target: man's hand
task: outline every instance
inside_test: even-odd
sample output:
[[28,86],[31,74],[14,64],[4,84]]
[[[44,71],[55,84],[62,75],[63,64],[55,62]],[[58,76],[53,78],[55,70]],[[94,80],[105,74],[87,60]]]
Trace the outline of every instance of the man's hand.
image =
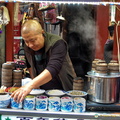
[[30,93],[32,89],[30,85],[29,87],[29,84],[27,84],[23,86],[18,89],[11,94],[11,96],[17,103],[18,101],[18,103],[23,101],[26,96]]
[[32,89],[39,88],[39,86],[43,85],[44,84],[49,82],[52,78],[51,73],[46,69],[31,81],[25,85],[21,87],[12,93],[11,96],[15,101],[19,103],[19,102],[23,101],[26,96],[30,93]]

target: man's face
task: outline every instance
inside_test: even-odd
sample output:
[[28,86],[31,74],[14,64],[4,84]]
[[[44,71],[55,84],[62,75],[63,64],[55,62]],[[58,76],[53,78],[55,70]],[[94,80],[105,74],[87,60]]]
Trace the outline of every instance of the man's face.
[[22,36],[26,45],[30,48],[35,51],[37,51],[42,48],[44,47],[44,38],[42,34],[43,33],[37,34],[33,31],[30,31],[30,32],[26,34],[22,34]]

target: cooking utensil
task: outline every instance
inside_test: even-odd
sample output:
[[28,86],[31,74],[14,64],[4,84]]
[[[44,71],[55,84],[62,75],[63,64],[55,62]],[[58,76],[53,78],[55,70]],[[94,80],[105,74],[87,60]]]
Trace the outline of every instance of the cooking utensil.
[[119,85],[120,75],[109,75],[111,76],[107,75],[108,76],[104,75],[103,76],[99,75],[88,75],[89,84],[89,88],[90,88],[87,93],[88,93],[89,99],[90,100],[98,103],[102,103],[106,104],[111,103],[116,103],[118,99],[119,95]]

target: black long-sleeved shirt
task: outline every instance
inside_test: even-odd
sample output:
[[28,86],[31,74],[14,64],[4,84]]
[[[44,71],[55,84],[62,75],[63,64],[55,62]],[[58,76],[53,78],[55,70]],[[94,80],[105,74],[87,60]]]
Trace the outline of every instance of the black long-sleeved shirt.
[[[45,60],[47,59],[47,55],[45,53],[44,55],[45,48],[43,48],[35,52],[35,66],[37,73],[38,76],[44,69],[47,69],[51,74],[53,79],[49,82],[41,86],[41,88],[46,89],[56,88],[63,89],[61,83],[59,79],[58,74],[61,68],[62,64],[67,52],[67,48],[66,47],[65,42],[62,41],[64,40],[61,40],[57,41],[54,45],[51,50],[51,54],[49,60]],[[28,62],[27,63],[27,67],[29,68],[30,66]]]

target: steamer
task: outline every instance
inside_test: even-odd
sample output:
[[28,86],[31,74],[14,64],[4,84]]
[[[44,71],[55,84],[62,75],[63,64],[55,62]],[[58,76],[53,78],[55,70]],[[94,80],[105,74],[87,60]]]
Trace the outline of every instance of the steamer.
[[117,75],[117,73],[113,75],[105,75],[97,74],[89,72],[87,76],[88,78],[89,84],[89,88],[88,92],[89,100],[94,101],[92,102],[103,103],[107,104],[110,103],[114,103],[118,102],[119,98],[119,86],[120,76],[119,72]]

